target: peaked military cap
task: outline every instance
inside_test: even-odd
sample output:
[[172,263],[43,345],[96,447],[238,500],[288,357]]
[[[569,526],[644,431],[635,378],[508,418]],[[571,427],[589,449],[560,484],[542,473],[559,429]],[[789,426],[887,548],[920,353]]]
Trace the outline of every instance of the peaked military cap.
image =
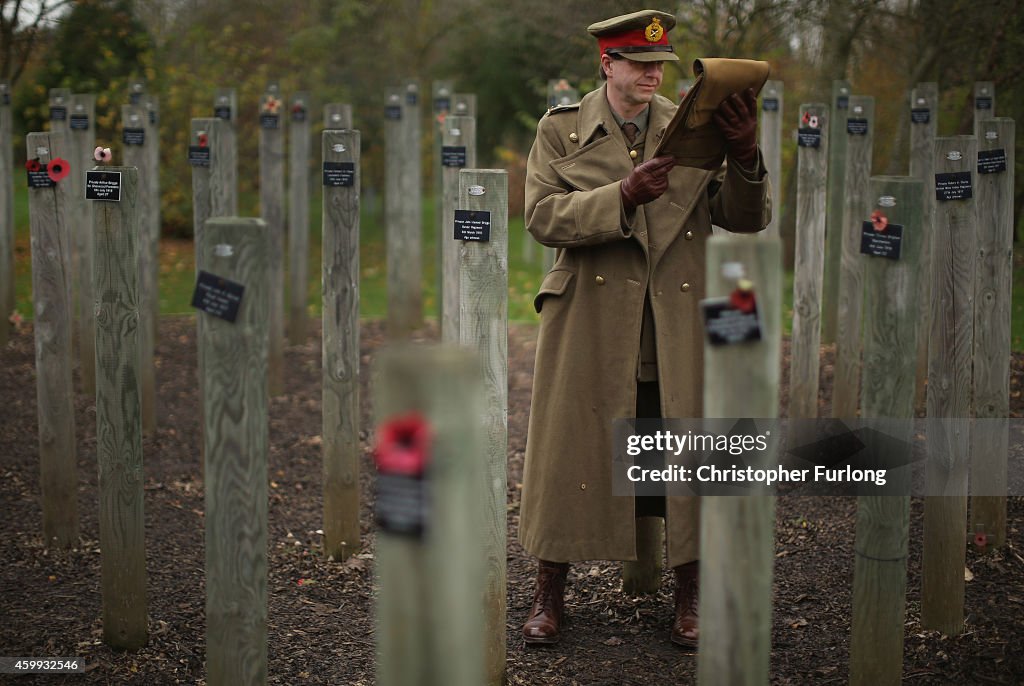
[[679,61],[668,39],[668,32],[677,24],[674,15],[654,10],[643,10],[636,12],[618,16],[592,24],[586,30],[598,40],[601,54],[618,55],[634,61],[646,62],[663,61]]

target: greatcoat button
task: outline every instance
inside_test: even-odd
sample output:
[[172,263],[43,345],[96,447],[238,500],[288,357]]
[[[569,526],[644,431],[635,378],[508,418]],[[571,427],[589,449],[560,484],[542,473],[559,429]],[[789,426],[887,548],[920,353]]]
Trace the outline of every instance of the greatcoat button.
[[580,485],[580,489],[582,490],[586,490],[586,485],[585,483],[581,483]]
[[685,283],[681,284],[680,289],[683,292],[688,292],[690,289],[690,284],[687,282],[683,282]]
[[694,235],[692,231],[686,231],[685,235],[685,239],[688,240],[692,240]]
[[630,158],[635,160],[638,156],[638,152],[635,150],[630,150],[629,154]]
[[578,137],[577,133],[573,132],[569,134],[569,140],[574,143],[578,142]]
[[602,285],[606,282],[603,276],[599,275],[595,277],[595,280],[598,285]]

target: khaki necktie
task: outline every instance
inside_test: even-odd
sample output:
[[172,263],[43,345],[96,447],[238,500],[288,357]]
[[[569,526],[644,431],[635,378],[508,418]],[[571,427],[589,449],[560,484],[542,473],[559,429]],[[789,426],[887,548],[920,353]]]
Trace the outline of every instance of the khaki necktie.
[[621,128],[624,135],[629,144],[631,145],[635,142],[636,138],[639,133],[639,128],[634,122],[625,122]]

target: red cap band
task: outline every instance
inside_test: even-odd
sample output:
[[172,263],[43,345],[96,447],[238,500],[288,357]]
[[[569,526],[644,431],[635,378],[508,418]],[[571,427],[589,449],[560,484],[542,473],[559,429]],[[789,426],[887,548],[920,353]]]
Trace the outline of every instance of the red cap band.
[[602,54],[610,49],[613,50],[621,48],[640,48],[658,46],[669,46],[668,35],[663,31],[658,41],[649,41],[646,36],[645,29],[634,29],[622,33],[598,37],[599,48]]

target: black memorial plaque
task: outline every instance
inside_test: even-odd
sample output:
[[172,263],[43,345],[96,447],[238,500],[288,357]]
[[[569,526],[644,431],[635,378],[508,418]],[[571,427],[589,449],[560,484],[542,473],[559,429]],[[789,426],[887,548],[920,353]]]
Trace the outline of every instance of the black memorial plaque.
[[142,96],[142,92],[132,92],[129,97],[129,103],[132,105],[137,105],[140,103]]
[[220,105],[214,107],[214,114],[215,118],[224,120],[229,121],[231,120],[231,107],[227,105]]
[[122,140],[125,145],[143,145],[145,142],[145,129],[141,128],[125,128],[123,131],[123,135]]
[[292,110],[291,115],[291,120],[294,122],[305,122],[307,118],[307,112],[305,108],[298,108]]
[[911,121],[915,124],[926,124],[930,122],[930,109],[926,108],[911,108]]
[[88,115],[80,114],[72,114],[69,123],[70,130],[89,130],[89,119]]
[[150,109],[148,113],[149,115],[149,121],[151,125],[157,125],[157,115],[156,110]]
[[211,148],[203,146],[189,146],[188,153],[188,162],[190,166],[197,167],[209,167],[211,162]]
[[995,150],[978,151],[978,174],[988,174],[999,173],[1007,171],[1007,159],[1005,149],[993,149]]
[[376,484],[375,520],[381,530],[393,534],[421,538],[425,532],[429,509],[429,496],[426,479],[415,476],[386,473],[378,473]]
[[489,238],[491,224],[490,211],[455,210],[454,225],[454,240],[487,242]]
[[354,162],[323,162],[323,186],[328,187],[350,187],[354,186],[356,173]]
[[279,115],[267,113],[260,114],[260,128],[265,129],[274,130],[279,128]]
[[761,327],[756,307],[751,312],[744,312],[733,305],[729,297],[707,298],[699,303],[704,319],[705,329],[709,343],[716,346],[737,344],[761,340]]
[[450,111],[450,99],[445,97],[439,97],[434,99],[434,111],[437,113]]
[[466,146],[442,146],[442,165],[446,167],[455,167],[462,168],[466,167]]
[[975,97],[975,109],[980,110],[991,110],[993,105],[993,101],[992,97],[985,96]]
[[85,196],[87,200],[98,200],[119,202],[121,197],[121,171],[86,171],[86,177]]
[[762,102],[762,110],[766,112],[775,112],[779,111],[779,100],[776,98],[764,98]]
[[195,308],[230,322],[235,322],[244,292],[244,286],[205,271],[200,271],[191,304]]
[[847,118],[847,133],[851,135],[867,135],[869,128],[868,120],[865,118]]
[[52,180],[45,169],[38,171],[27,171],[27,182],[29,188],[52,188],[57,186],[56,182]]
[[406,92],[406,104],[410,106],[415,106],[418,102],[418,94],[415,92]]
[[874,225],[871,221],[864,221],[862,225],[862,233],[860,249],[860,254],[886,258],[899,261],[901,252],[903,225],[887,224],[883,231],[876,231]]
[[821,130],[819,129],[807,127],[798,129],[798,137],[797,141],[799,147],[819,148],[821,143]]
[[848,109],[849,104],[849,100],[848,96],[839,96],[836,101],[836,105],[837,109],[844,109],[842,110]]
[[63,106],[50,106],[50,121],[65,121],[67,118],[67,108]]
[[966,172],[940,173],[935,175],[935,187],[937,200],[942,201],[961,200],[968,199],[973,197],[972,181],[970,172]]
[[389,120],[401,120],[402,116],[402,109],[401,105],[390,105],[385,107],[385,118]]
[[0,103],[4,105],[9,105],[10,103],[10,96],[9,92],[3,92],[2,95],[2,99],[0,99]]

